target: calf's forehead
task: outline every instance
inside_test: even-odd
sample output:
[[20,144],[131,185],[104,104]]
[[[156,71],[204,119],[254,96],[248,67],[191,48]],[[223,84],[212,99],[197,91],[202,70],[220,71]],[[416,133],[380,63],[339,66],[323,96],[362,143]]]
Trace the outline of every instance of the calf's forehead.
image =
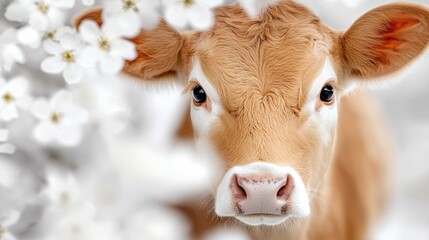
[[300,9],[301,15],[294,15],[290,5],[281,5],[268,9],[260,19],[254,20],[248,19],[244,13],[233,7],[217,10],[217,21],[215,26],[210,32],[201,34],[199,40],[195,46],[195,57],[200,63],[202,68],[208,79],[217,91],[226,110],[235,115],[241,111],[243,102],[269,100],[280,107],[300,109],[313,80],[321,70],[324,61],[331,50],[332,44],[326,29],[320,23],[318,18],[304,8]]

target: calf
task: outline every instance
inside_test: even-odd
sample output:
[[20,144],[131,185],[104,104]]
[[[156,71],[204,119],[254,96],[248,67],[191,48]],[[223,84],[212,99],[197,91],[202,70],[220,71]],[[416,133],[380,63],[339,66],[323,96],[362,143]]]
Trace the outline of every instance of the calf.
[[[216,24],[210,31],[180,34],[162,21],[156,29],[142,32],[132,40],[137,46],[138,57],[125,65],[123,71],[131,76],[154,81],[173,79],[185,85],[190,98],[190,114],[196,139],[210,142],[221,158],[224,173],[212,191],[213,206],[210,210],[203,209],[199,217],[204,219],[204,211],[213,211],[218,221],[205,220],[198,222],[231,222],[249,232],[253,239],[341,239],[348,240],[368,238],[371,225],[379,216],[386,190],[386,171],[388,167],[389,149],[383,125],[370,94],[361,87],[375,83],[401,69],[423,53],[429,42],[429,10],[425,7],[407,3],[392,4],[380,7],[365,14],[345,32],[337,32],[327,27],[307,8],[291,0],[284,0],[266,8],[254,19],[249,18],[238,5],[216,8]],[[99,8],[79,15],[76,25],[85,19],[92,19],[101,24]]]

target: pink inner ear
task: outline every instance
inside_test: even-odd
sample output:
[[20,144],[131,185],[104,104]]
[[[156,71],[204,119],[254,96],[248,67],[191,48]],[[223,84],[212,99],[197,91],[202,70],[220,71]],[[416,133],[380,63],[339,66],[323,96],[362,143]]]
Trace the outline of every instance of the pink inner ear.
[[407,40],[398,38],[398,35],[402,32],[414,26],[421,22],[417,19],[405,18],[397,18],[396,20],[390,21],[386,29],[381,32],[381,41],[382,41],[380,45],[376,46],[376,50],[381,53],[378,59],[380,63],[384,64],[386,65],[390,63],[389,58],[387,54],[392,51],[395,52],[399,51],[398,47],[408,42]]
[[417,19],[405,18],[398,18],[394,20],[390,22],[389,22],[388,26],[386,30],[382,32],[382,36],[385,37],[393,37],[397,35],[400,32],[417,24],[421,22]]

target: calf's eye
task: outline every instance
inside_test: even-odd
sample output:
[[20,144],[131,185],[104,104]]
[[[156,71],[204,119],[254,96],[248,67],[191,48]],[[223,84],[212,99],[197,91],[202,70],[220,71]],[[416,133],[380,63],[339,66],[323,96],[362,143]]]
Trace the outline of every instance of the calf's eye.
[[334,89],[333,87],[329,85],[325,85],[322,89],[320,95],[320,100],[323,102],[327,102],[327,103],[331,102],[334,96]]
[[194,103],[197,105],[202,105],[207,100],[207,96],[204,89],[200,86],[199,85],[195,87],[192,92]]

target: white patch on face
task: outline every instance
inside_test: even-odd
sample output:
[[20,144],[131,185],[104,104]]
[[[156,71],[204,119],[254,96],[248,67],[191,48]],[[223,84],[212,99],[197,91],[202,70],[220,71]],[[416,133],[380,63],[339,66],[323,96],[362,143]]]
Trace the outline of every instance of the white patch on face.
[[189,81],[196,81],[205,91],[208,99],[210,99],[211,108],[210,111],[203,107],[196,106],[191,101],[191,117],[193,125],[198,137],[203,137],[208,135],[210,128],[215,120],[217,119],[222,110],[220,99],[216,90],[210,83],[207,77],[204,73],[198,60],[196,60],[193,66],[192,70],[190,74]]
[[320,102],[319,95],[322,89],[328,81],[336,81],[336,74],[331,62],[328,57],[325,61],[323,68],[320,74],[317,76],[312,85],[307,96],[306,102],[303,108],[303,112],[309,115],[311,120],[314,120],[318,125],[320,129],[320,132],[324,141],[329,141],[332,137],[332,131],[336,125],[337,121],[338,113],[337,107],[338,95],[335,91],[334,96],[334,102],[330,105],[324,105],[317,109],[316,108],[317,103]]

